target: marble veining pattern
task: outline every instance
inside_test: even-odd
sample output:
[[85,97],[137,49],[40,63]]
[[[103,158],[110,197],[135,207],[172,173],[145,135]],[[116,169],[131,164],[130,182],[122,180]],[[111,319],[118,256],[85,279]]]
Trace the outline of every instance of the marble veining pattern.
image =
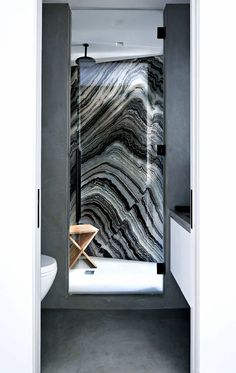
[[78,72],[77,68],[72,68],[71,71],[71,116],[70,139],[70,225],[76,224],[76,211],[75,207],[76,203],[76,154],[75,150],[78,141],[77,136],[77,129],[79,125],[78,99],[79,95],[79,89]]
[[[81,154],[81,222],[90,223],[99,228],[99,232],[89,247],[90,252],[93,256],[110,257],[124,259],[163,262],[164,258],[163,251],[163,158],[157,155],[157,144],[163,144],[163,64],[161,58],[150,58],[97,64],[92,67],[85,69],[81,68],[79,78],[79,91],[75,89],[76,73],[74,68],[72,83],[72,108],[77,106],[77,110],[72,111],[72,148],[78,137]],[[71,215],[73,220],[74,202],[72,198]]]

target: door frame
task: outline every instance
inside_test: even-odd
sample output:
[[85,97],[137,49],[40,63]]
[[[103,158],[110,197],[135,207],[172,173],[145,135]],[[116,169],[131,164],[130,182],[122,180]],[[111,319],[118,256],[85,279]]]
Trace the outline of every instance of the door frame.
[[[192,268],[193,274],[193,283],[195,290],[195,294],[191,311],[191,342],[190,346],[191,354],[191,373],[195,373],[198,371],[199,359],[199,328],[197,314],[198,316],[198,303],[199,299],[198,288],[199,274],[198,265],[199,261],[198,254],[198,181],[198,140],[199,136],[198,129],[199,125],[198,120],[198,74],[199,64],[198,62],[199,48],[198,42],[199,38],[199,0],[190,0],[190,21],[191,46],[190,59],[191,63],[190,92],[190,104],[191,110],[190,125],[191,161],[190,159],[191,169],[191,188],[193,192],[193,226],[191,232],[191,249],[194,250],[195,262],[194,268]],[[34,289],[33,299],[34,307],[34,312],[33,316],[34,324],[33,326],[34,340],[33,350],[34,362],[33,372],[40,373],[41,335],[41,324],[40,311],[41,307],[40,270],[40,257],[41,253],[40,230],[36,225],[35,236],[34,261],[36,270],[33,281]],[[37,3],[37,30],[36,61],[37,78],[36,76],[37,88],[36,100],[37,102],[37,114],[36,129],[37,135],[36,144],[37,142],[36,151],[36,205],[38,202],[38,190],[41,186],[41,74],[42,64],[41,60],[42,46],[42,0],[35,0]]]
[[33,373],[41,373],[41,223],[40,225],[41,219],[41,119],[42,97],[41,89],[42,91],[42,0],[35,0],[37,8],[36,23],[37,30],[35,51],[36,59],[35,64],[36,62],[36,138],[35,161],[35,201],[36,205],[35,208],[36,212],[35,237],[35,246],[34,258],[35,272],[33,278],[33,286],[34,290],[33,299],[33,312],[34,310],[33,319],[34,323],[33,328]]
[[197,373],[199,368],[199,336],[198,313],[199,296],[198,291],[199,271],[198,267],[199,259],[198,238],[199,230],[198,218],[199,205],[198,198],[199,194],[198,177],[198,166],[199,136],[198,106],[199,74],[199,64],[198,60],[199,52],[199,0],[190,0],[190,171],[191,169],[190,178],[191,178],[190,182],[192,194],[192,226],[190,238],[194,261],[191,268],[192,276],[191,280],[193,289],[193,293],[192,306],[190,312],[190,328],[191,332],[190,343],[190,349],[191,373]]

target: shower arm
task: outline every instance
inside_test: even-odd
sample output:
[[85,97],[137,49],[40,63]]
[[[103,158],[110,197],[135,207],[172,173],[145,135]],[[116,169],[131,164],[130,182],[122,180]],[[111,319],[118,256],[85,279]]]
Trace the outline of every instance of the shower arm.
[[86,43],[82,45],[85,47],[85,57],[87,57],[87,51],[89,44]]

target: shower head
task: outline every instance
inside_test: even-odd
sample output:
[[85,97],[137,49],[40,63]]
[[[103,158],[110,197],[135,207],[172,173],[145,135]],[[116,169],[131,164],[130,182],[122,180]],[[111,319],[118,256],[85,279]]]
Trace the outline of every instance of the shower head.
[[92,58],[87,56],[87,49],[89,46],[90,45],[86,43],[82,45],[85,47],[85,55],[82,57],[77,58],[76,61],[75,61],[78,66],[85,67],[89,67],[95,64],[97,62]]

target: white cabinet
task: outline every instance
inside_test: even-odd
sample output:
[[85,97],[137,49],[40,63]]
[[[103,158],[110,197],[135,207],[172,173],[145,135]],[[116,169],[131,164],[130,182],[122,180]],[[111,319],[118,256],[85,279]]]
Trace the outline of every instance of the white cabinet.
[[170,266],[171,272],[175,278],[182,292],[190,306],[192,306],[194,284],[193,281],[193,273],[192,269],[193,263],[193,253],[191,249],[190,233],[179,224],[172,218],[170,218]]

